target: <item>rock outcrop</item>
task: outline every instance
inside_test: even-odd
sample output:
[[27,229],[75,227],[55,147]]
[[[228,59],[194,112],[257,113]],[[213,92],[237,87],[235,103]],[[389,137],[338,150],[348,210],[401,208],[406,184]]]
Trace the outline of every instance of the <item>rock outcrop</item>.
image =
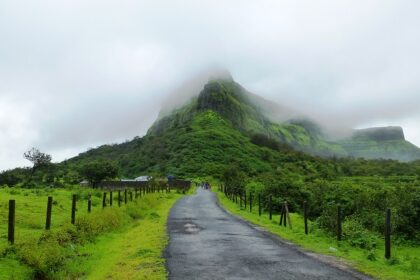
[[353,138],[359,140],[368,140],[380,142],[386,141],[401,140],[405,140],[405,138],[404,133],[402,128],[397,126],[390,126],[388,127],[378,127],[356,130],[354,133]]

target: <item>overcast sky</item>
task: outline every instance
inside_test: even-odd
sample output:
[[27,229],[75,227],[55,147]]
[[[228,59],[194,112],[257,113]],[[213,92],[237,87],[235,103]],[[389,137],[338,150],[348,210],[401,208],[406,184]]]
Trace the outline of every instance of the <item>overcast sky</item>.
[[224,67],[230,71],[235,80],[254,93],[301,111],[319,121],[338,127],[362,127],[382,125],[402,125],[408,140],[420,146],[420,16],[420,1],[353,0],[349,1],[283,1],[279,0],[179,1],[136,1],[74,0],[66,1],[0,0],[0,170],[29,164],[22,157],[23,152],[34,146],[52,155],[55,161],[59,161],[101,144],[120,142],[138,135],[142,136],[155,119],[166,96],[197,74],[213,67]]

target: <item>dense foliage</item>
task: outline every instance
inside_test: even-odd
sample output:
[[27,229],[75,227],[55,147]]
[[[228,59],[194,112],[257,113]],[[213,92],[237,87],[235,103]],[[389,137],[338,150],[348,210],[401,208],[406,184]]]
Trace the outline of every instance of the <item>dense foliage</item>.
[[[391,207],[393,219],[393,234],[403,239],[420,242],[420,224],[419,220],[420,214],[420,178],[415,176],[405,177],[380,177],[376,176],[362,177],[340,177],[332,180],[320,179],[308,180],[294,176],[286,176],[278,172],[264,174],[248,179],[246,185],[239,193],[248,192],[256,196],[261,195],[264,207],[268,207],[268,197],[272,194],[274,211],[279,213],[282,202],[287,201],[292,212],[302,213],[304,200],[309,205],[309,217],[318,222],[319,226],[334,234],[336,233],[337,206],[342,205],[346,238],[355,242],[362,247],[374,247],[375,244],[371,234],[382,235],[384,231],[385,210]],[[352,236],[358,232],[362,233],[358,239]]]
[[100,161],[96,160],[96,161],[87,162],[80,167],[79,171],[82,176],[88,180],[91,185],[95,187],[97,184],[106,179],[111,179],[115,178],[118,174],[118,169],[116,165],[112,162],[108,161]]

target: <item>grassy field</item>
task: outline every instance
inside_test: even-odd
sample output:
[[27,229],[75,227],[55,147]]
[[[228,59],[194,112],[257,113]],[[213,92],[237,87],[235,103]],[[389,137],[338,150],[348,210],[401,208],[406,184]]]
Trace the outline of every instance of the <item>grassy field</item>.
[[[160,193],[148,194],[119,208],[117,202],[115,192],[113,206],[102,209],[102,191],[77,188],[70,189],[20,189],[4,188],[0,190],[0,279],[32,279],[36,278],[47,279],[167,279],[166,271],[162,252],[167,243],[166,228],[166,221],[168,213],[172,206],[181,195],[173,193]],[[16,229],[15,246],[10,246],[7,241],[8,199],[16,199]],[[50,231],[44,231],[47,200],[48,196],[53,196],[52,226]],[[72,194],[77,194],[78,199],[77,203],[76,224],[70,224]],[[87,214],[87,196],[92,193],[92,212]]]
[[216,191],[221,205],[230,212],[243,218],[254,224],[262,227],[286,240],[289,240],[305,249],[318,253],[335,256],[339,259],[343,260],[351,266],[361,271],[378,279],[395,280],[399,279],[412,280],[416,280],[420,279],[420,248],[407,246],[393,246],[393,257],[389,260],[385,260],[384,255],[384,242],[378,244],[377,249],[368,251],[351,246],[348,242],[344,241],[339,242],[332,236],[330,236],[320,229],[313,223],[309,223],[309,236],[304,235],[304,227],[303,218],[297,214],[291,214],[293,230],[279,225],[279,215],[273,215],[273,220],[270,221],[267,213],[263,213],[260,218],[258,214],[258,210],[255,205],[252,213],[242,208],[237,204],[228,199],[222,192]]

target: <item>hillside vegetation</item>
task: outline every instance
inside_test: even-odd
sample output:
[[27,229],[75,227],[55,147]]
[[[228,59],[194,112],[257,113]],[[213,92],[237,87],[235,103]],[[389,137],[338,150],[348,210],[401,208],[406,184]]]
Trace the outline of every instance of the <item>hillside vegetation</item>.
[[[343,235],[352,247],[362,250],[368,261],[376,262],[380,255],[378,248],[383,236],[385,209],[390,208],[392,212],[392,242],[396,244],[417,249],[420,243],[420,186],[420,159],[419,148],[404,140],[403,132],[397,128],[383,128],[356,132],[351,138],[335,142],[328,141],[319,126],[307,119],[294,119],[281,123],[275,123],[264,115],[264,111],[253,103],[248,92],[232,80],[211,80],[197,96],[188,103],[156,121],[146,135],[121,144],[107,145],[92,149],[62,163],[45,166],[32,173],[30,169],[14,169],[0,174],[0,185],[30,188],[40,185],[55,188],[77,183],[84,179],[82,168],[92,162],[112,161],[120,170],[114,179],[135,177],[141,175],[152,175],[165,178],[169,174],[186,179],[216,181],[230,187],[236,195],[250,194],[263,196],[262,206],[267,209],[269,195],[272,199],[273,210],[278,213],[283,202],[287,200],[291,211],[297,215],[303,212],[302,204],[305,200],[309,206],[309,215],[314,229],[320,230],[329,236],[337,232],[336,211],[339,204],[343,210]],[[401,256],[395,256],[389,263],[401,261]],[[416,266],[418,259],[409,259],[410,265]]]
[[[308,120],[296,119],[280,124],[271,122],[263,113],[261,109],[251,102],[246,90],[232,80],[213,80],[207,84],[198,96],[189,103],[156,121],[145,136],[120,144],[103,146],[88,151],[59,165],[65,170],[96,159],[107,159],[115,161],[120,167],[122,177],[132,177],[148,173],[173,174],[183,177],[210,176],[221,176],[221,167],[236,161],[246,173],[250,175],[277,169],[285,165],[293,165],[297,162],[305,161],[311,166],[302,171],[302,166],[298,165],[288,169],[300,174],[310,173],[315,176],[328,174],[332,176],[351,175],[417,175],[419,163],[404,163],[385,159],[402,158],[406,160],[416,158],[420,159],[420,149],[403,139],[383,139],[356,137],[338,142],[327,141],[320,127]],[[367,161],[358,157],[377,159],[372,161]],[[355,158],[345,158],[351,154]]]

